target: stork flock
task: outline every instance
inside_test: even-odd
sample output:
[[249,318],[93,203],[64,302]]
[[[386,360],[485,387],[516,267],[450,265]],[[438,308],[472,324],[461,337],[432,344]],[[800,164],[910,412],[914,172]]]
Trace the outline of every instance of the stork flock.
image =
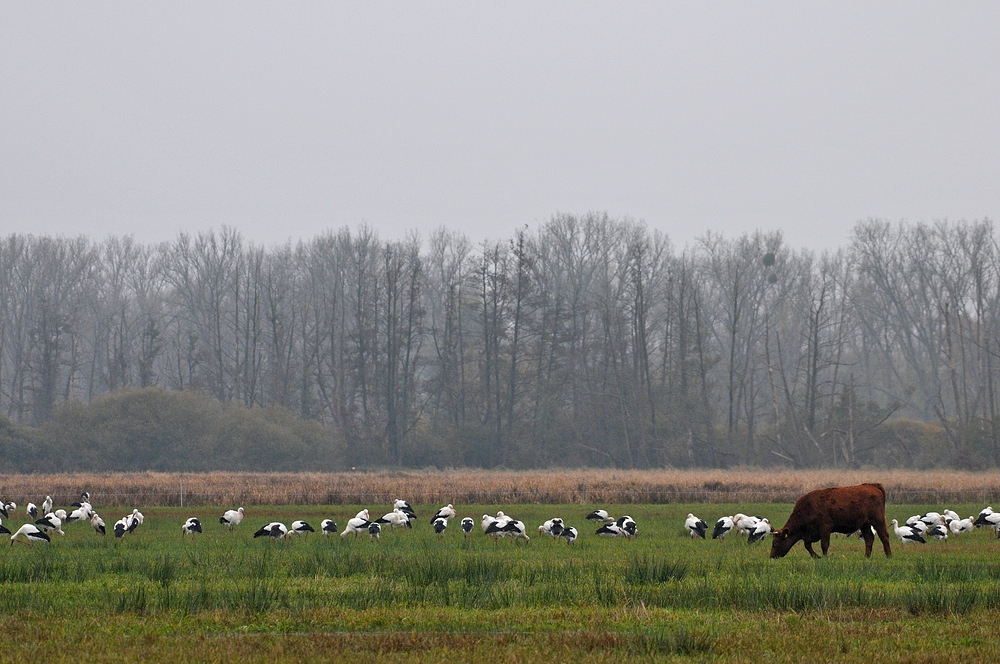
[[[951,536],[956,537],[980,527],[990,527],[1000,539],[1000,512],[996,512],[990,505],[981,511],[977,517],[970,516],[964,519],[951,509],[946,509],[939,513],[932,511],[922,515],[915,515],[908,518],[902,526],[895,518],[891,522],[896,536],[904,543],[927,543],[927,538],[932,538],[939,541],[946,540]],[[731,516],[723,516],[716,521],[712,534],[712,539],[724,540],[725,536],[734,530],[738,534],[747,536],[747,543],[758,542],[775,531],[768,519],[738,513]],[[692,538],[706,539],[708,528],[707,522],[689,513],[685,521],[684,527]],[[860,537],[861,533],[859,530],[855,535]]]
[[[102,536],[107,535],[106,523],[92,507],[90,493],[85,491],[80,494],[80,499],[70,505],[70,511],[61,508],[53,510],[54,503],[52,497],[47,495],[40,507],[29,501],[25,506],[25,513],[33,522],[25,523],[13,532],[2,523],[3,519],[11,519],[16,514],[17,503],[0,501],[0,534],[11,534],[11,547],[16,542],[27,543],[30,547],[36,542],[51,542],[51,534],[66,536],[62,526],[75,522],[88,521],[95,533]],[[144,519],[144,515],[137,509],[133,509],[132,513],[125,515],[114,524],[113,532],[117,539],[135,531]]]

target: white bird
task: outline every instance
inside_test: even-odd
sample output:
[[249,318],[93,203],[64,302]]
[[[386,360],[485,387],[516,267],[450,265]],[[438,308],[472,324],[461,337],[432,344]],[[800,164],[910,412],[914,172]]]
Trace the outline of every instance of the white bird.
[[537,528],[540,535],[545,535],[550,536],[554,539],[558,538],[561,534],[564,527],[562,518],[554,518],[546,521]]
[[52,497],[47,495],[41,507],[41,513],[46,514],[52,511],[53,503]]
[[739,533],[749,535],[755,530],[760,520],[758,517],[745,515],[738,512],[733,518],[734,526]]
[[[144,521],[144,516],[138,509],[133,509],[132,517],[137,521],[137,525],[141,525]],[[89,509],[89,503],[88,506]],[[92,514],[92,509],[91,512]]]
[[410,504],[406,501],[401,499],[396,499],[394,502],[394,510],[398,510],[405,514],[410,521],[418,519]]
[[626,515],[621,517],[617,520],[616,524],[623,532],[625,537],[630,540],[637,535],[637,525],[635,521],[631,516]]
[[715,524],[712,536],[713,539],[717,539],[724,540],[725,536],[734,528],[734,524],[733,517],[729,516],[723,516]]
[[34,524],[23,524],[11,537],[11,547],[15,541],[23,541],[20,539],[22,535],[30,546],[35,542],[50,542],[50,537]]
[[[348,533],[354,533],[355,539],[360,533],[368,530],[368,527],[371,522],[366,517],[356,516],[348,521],[344,531],[339,535],[343,539]],[[361,513],[367,514],[367,510],[365,510]]]
[[470,535],[474,527],[474,520],[470,517],[464,517],[461,522],[461,527],[466,538]]
[[231,534],[234,527],[240,524],[245,514],[244,507],[240,507],[236,510],[228,510],[220,517],[219,522],[228,528]]
[[567,545],[573,545],[578,537],[578,532],[576,528],[572,527],[565,527],[560,535],[560,536],[567,541]]
[[338,526],[333,520],[329,519],[324,519],[321,523],[321,531],[324,535],[328,536],[332,534],[336,534],[338,531]]
[[948,529],[941,525],[929,526],[925,534],[939,541],[948,539]]
[[5,518],[10,514],[14,513],[16,511],[17,503],[12,501],[9,503],[4,504],[2,510],[0,510]]
[[56,532],[65,537],[65,532],[61,529],[62,521],[52,513],[49,513],[34,522],[36,523],[34,524],[46,531]]
[[[913,542],[926,543],[926,540],[914,528],[907,526],[899,526],[898,521],[894,518],[891,523],[892,523],[896,536],[905,544]],[[935,525],[942,525],[940,524],[932,524]]]
[[612,521],[615,519],[609,517],[608,511],[601,509],[597,509],[592,512],[585,517],[585,519],[597,522]]
[[113,529],[115,537],[118,539],[122,538],[128,532],[128,517],[123,517],[117,521],[114,525]]
[[705,521],[689,513],[685,522],[685,527],[688,531],[691,538],[699,537],[705,540],[708,525]]
[[748,539],[748,544],[756,542],[761,540],[768,535],[772,533],[772,529],[768,519],[763,517],[757,524]]
[[913,515],[906,519],[905,525],[912,527],[917,523],[924,523],[921,521],[922,515]]
[[527,530],[525,524],[520,521],[511,519],[504,527],[504,533],[514,538],[516,540],[523,539],[526,543],[530,542],[530,538],[527,534]]
[[[927,530],[932,527],[923,522],[919,520],[912,524],[907,524],[917,532],[918,532],[922,535],[926,534]],[[932,526],[935,527],[942,527],[940,526]]]
[[82,505],[74,509],[68,516],[66,520],[72,522],[82,520],[88,520],[92,517],[93,512],[88,503],[83,503]]
[[[95,533],[102,535],[106,535],[106,528],[105,523],[101,517],[96,513],[94,513],[91,518],[90,522],[92,527],[95,531]],[[58,512],[64,510],[58,510],[56,514],[58,515]]]
[[977,526],[986,526],[991,528],[1000,535],[1000,513],[994,512],[990,512],[985,514],[980,513],[975,523]]
[[443,517],[447,519],[455,518],[456,512],[452,504],[448,504],[437,511],[437,512],[431,519],[432,522],[437,519]]
[[362,510],[357,513],[355,518],[362,518],[369,522],[370,518],[369,511],[367,508]]
[[182,537],[191,534],[193,542],[195,538],[195,533],[202,533],[202,526],[199,519],[195,517],[191,517],[182,525]]
[[945,521],[941,514],[934,512],[929,512],[919,519],[929,526],[938,525],[945,525]]
[[56,516],[60,518],[62,522],[66,523],[68,519],[66,511],[63,509],[58,509],[53,512]]
[[368,527],[368,531],[371,539],[379,542],[381,531],[381,525],[376,522],[369,522]]
[[[38,510],[37,506],[33,503],[29,502],[26,506],[26,512],[31,518],[36,519],[38,518]],[[43,511],[43,516],[45,513]]]
[[495,541],[498,537],[502,525],[498,527],[496,518],[487,514],[483,514],[480,526],[485,534],[493,536]]
[[947,522],[948,528],[953,535],[957,536],[967,532],[971,532],[974,528],[974,517],[971,516],[966,519],[954,519]]
[[288,532],[288,534],[301,535],[305,535],[311,532],[315,532],[312,526],[303,520],[296,520],[291,524],[291,528]]
[[432,520],[432,526],[435,533],[438,537],[439,541],[443,539],[443,534],[448,524],[448,518],[444,517],[438,517]]
[[376,520],[377,523],[390,525],[390,529],[394,529],[400,527],[412,528],[409,517],[402,511],[398,509],[394,509],[393,511],[386,514]]
[[625,537],[625,532],[615,523],[609,523],[601,526],[595,533],[596,535],[608,537]]
[[942,510],[941,516],[945,519],[946,522],[950,520],[958,520],[962,518],[955,512],[949,509]]
[[271,522],[262,527],[255,532],[253,538],[266,537],[273,539],[284,539],[288,533],[287,527],[282,522]]

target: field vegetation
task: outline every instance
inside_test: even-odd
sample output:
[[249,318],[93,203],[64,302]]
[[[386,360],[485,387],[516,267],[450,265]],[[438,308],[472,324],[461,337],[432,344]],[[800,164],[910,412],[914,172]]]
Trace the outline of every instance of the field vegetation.
[[[333,518],[342,525],[361,505],[255,506],[232,536],[217,522],[218,507],[147,508],[145,524],[121,541],[95,536],[86,524],[72,524],[48,546],[15,545],[0,552],[0,628],[6,636],[3,659],[146,660],[314,660],[336,658],[401,661],[621,660],[626,658],[687,661],[913,661],[996,660],[1000,650],[990,628],[1000,616],[1000,569],[995,563],[1000,543],[983,529],[950,541],[906,548],[894,541],[894,557],[865,559],[860,540],[835,538],[828,558],[813,562],[800,546],[782,560],[768,559],[769,543],[751,546],[731,535],[725,542],[692,540],[683,533],[682,522],[689,510],[709,520],[740,510],[766,516],[780,526],[790,511],[790,504],[690,504],[607,506],[638,520],[640,536],[633,541],[597,538],[583,517],[594,505],[456,504],[459,514],[477,520],[475,534],[466,541],[454,520],[439,543],[425,521],[433,506],[416,507],[423,519],[413,531],[385,532],[380,541],[312,535],[293,541],[253,540],[252,532],[267,521]],[[582,532],[575,547],[533,534],[530,544],[495,543],[477,527],[481,514],[499,509],[523,520],[532,534],[543,519],[560,515]],[[206,533],[183,541],[179,526],[187,516],[201,516]],[[888,517],[901,519],[940,505],[891,506]],[[964,515],[977,513],[979,503],[949,506]],[[110,524],[118,512],[98,507]]]
[[124,506],[272,505],[276,504],[329,505],[388,503],[403,495],[415,503],[511,504],[564,503],[588,504],[723,503],[792,502],[803,493],[816,488],[879,481],[886,487],[889,503],[967,503],[1000,501],[1000,472],[935,471],[765,470],[755,469],[649,470],[570,469],[557,471],[486,471],[479,469],[455,469],[440,471],[405,471],[395,470],[324,473],[251,473],[229,472],[191,473],[74,473],[7,475],[0,478],[0,498],[22,504],[37,498],[41,486],[58,502],[70,503],[84,488],[101,497],[102,504]]

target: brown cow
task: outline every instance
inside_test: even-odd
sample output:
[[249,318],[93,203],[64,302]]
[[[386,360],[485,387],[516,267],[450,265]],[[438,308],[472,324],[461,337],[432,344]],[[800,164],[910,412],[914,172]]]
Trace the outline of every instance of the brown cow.
[[866,558],[871,556],[875,533],[881,539],[886,557],[892,557],[890,543],[885,517],[885,490],[881,484],[862,484],[857,486],[820,489],[806,493],[797,500],[790,516],[784,526],[773,535],[770,558],[783,557],[799,540],[803,540],[806,550],[815,558],[819,557],[812,548],[812,543],[820,540],[823,556],[827,556],[831,533],[851,534],[860,531],[866,545]]

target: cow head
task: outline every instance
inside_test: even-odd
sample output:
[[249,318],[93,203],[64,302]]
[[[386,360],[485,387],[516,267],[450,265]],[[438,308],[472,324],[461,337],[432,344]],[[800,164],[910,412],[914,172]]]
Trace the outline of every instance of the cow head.
[[784,557],[792,547],[799,539],[792,537],[788,528],[784,528],[773,532],[772,539],[772,546],[770,556],[772,558],[777,558]]

